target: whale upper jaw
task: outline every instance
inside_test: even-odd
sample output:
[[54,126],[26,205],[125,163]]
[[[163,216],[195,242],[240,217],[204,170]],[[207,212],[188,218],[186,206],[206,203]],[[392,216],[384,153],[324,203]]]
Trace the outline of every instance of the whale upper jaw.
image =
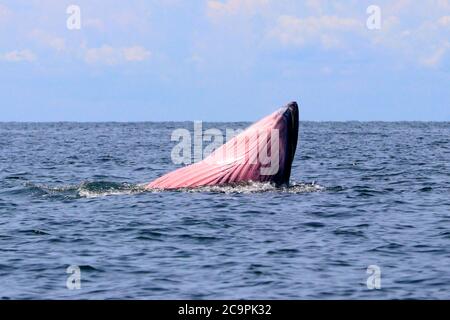
[[273,181],[276,185],[281,186],[288,186],[289,184],[292,166],[292,163],[294,159],[297,146],[298,139],[299,121],[299,113],[298,104],[294,101],[284,107],[283,116],[284,120],[286,124],[287,131],[286,135],[285,152],[284,163],[280,165],[280,173],[274,176]]
[[[216,150],[209,156],[201,161],[176,170],[164,175],[148,184],[147,189],[167,189],[192,188],[204,186],[221,185],[251,182],[269,182],[279,186],[289,185],[292,165],[297,145],[299,124],[299,114],[297,102],[293,102],[255,123]],[[270,160],[269,164],[266,160]]]

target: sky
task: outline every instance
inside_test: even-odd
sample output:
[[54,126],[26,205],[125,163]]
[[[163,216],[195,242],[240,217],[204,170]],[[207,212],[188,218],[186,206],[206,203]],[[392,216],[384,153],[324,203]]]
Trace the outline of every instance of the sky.
[[[0,0],[0,121],[178,121],[193,120],[216,121],[254,121],[293,100],[300,105],[300,120],[333,121],[357,120],[362,121],[450,121],[450,0],[411,0],[383,1],[346,0],[338,1],[316,0],[146,0],[5,0]],[[80,28],[67,28],[78,16],[68,9],[72,4],[79,8]],[[380,24],[374,26],[372,4],[379,9]]]

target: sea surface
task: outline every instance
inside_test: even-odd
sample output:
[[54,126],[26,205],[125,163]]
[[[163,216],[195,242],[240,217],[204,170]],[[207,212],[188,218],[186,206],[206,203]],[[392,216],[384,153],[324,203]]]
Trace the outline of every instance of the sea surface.
[[[397,123],[369,122],[301,122],[297,152],[293,165],[291,187],[278,189],[266,184],[253,184],[245,186],[204,188],[198,190],[144,191],[143,184],[179,166],[171,161],[171,151],[177,142],[171,140],[172,130],[179,128],[193,129],[192,122],[177,123],[0,123],[0,298],[5,299],[418,299],[450,299],[450,123],[401,122]],[[249,123],[207,123],[204,128],[244,128]]]

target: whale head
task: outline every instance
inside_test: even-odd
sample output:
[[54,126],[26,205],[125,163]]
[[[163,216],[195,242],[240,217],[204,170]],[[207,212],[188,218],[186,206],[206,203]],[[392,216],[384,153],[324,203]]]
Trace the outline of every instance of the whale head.
[[217,149],[201,161],[166,174],[147,185],[147,188],[164,189],[191,188],[204,186],[234,184],[248,182],[270,182],[278,186],[289,185],[292,165],[296,150],[298,137],[299,119],[298,106],[296,102],[292,102],[258,121]]

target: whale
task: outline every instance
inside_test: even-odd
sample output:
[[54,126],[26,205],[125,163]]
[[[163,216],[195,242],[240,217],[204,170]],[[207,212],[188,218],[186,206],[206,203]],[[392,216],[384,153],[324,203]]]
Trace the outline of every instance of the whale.
[[297,147],[299,123],[299,114],[298,103],[293,101],[253,124],[221,146],[215,150],[208,156],[202,160],[168,173],[145,185],[145,189],[159,189],[166,190],[210,186],[231,185],[255,182],[268,182],[278,187],[289,185],[292,165]]

